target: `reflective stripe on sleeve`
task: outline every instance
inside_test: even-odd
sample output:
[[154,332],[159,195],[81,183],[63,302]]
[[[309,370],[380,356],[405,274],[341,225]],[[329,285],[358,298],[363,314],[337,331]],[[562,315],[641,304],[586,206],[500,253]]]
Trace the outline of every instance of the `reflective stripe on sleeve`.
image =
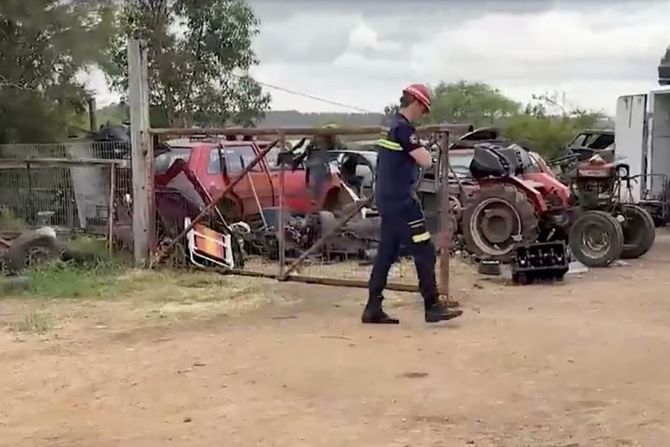
[[402,151],[402,147],[400,144],[390,140],[381,138],[377,142],[377,143],[380,147],[391,150],[396,151]]

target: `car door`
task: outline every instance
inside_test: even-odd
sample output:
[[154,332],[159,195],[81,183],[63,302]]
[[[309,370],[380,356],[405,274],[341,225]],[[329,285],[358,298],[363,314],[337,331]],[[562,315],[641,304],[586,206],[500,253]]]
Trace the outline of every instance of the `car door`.
[[[244,218],[252,214],[260,213],[259,205],[264,208],[273,206],[273,188],[264,163],[261,162],[248,172],[249,173],[233,187],[232,192],[241,203]],[[226,177],[226,185],[236,179],[242,172],[257,156],[257,152],[252,144],[240,144],[238,145],[225,145],[220,149],[215,147],[210,150],[207,171],[209,175],[221,175]],[[219,152],[223,156],[223,160],[219,157]]]
[[[311,211],[311,200],[309,193],[304,163],[293,169],[289,166],[285,166],[284,173],[285,178],[284,190],[285,188],[284,200],[285,208],[292,211],[306,213]],[[275,147],[267,154],[266,159],[271,180],[274,187],[275,205],[279,206],[279,196],[281,171],[281,167],[278,162],[278,156],[280,151],[280,147]]]

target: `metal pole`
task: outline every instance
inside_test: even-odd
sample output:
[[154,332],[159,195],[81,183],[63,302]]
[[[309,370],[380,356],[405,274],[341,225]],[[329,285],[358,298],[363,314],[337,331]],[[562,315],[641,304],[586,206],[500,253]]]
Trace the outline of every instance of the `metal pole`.
[[254,158],[249,165],[245,167],[239,175],[222,190],[218,200],[214,200],[203,209],[200,214],[193,219],[190,224],[179,233],[162,251],[157,253],[150,264],[150,268],[154,266],[165,256],[172,250],[179,241],[183,237],[218,205],[219,200],[223,199],[227,193],[245,177],[249,171],[255,167],[266,155],[271,150],[275,147],[279,140],[276,140],[269,145]]
[[327,233],[321,236],[315,243],[287,268],[283,275],[278,278],[281,280],[285,280],[291,272],[292,272],[306,259],[315,252],[330,238],[348,222],[354,217],[367,205],[371,202],[371,198],[364,200],[360,200],[350,211],[347,215],[343,218]]
[[[350,279],[330,277],[324,277],[304,275],[290,275],[285,278],[285,281],[341,287],[361,288],[368,289],[368,281],[359,279]],[[241,270],[215,269],[213,270],[225,275],[232,275],[273,279],[279,279],[273,274],[268,272],[264,272],[249,270]],[[384,289],[405,292],[419,292],[418,284],[399,283],[389,282]],[[208,268],[207,271],[211,271],[214,269]]]
[[31,162],[26,162],[27,177],[28,187],[28,221],[30,225],[35,225],[37,221],[37,217],[35,207],[32,180]]
[[[235,136],[239,135],[246,136],[305,136],[322,135],[326,136],[343,135],[378,135],[389,130],[383,126],[367,126],[361,127],[319,128],[314,127],[276,128],[153,128],[150,130],[151,134],[156,135],[182,136],[205,135],[211,136],[226,135]],[[459,125],[442,124],[416,127],[417,134],[428,134],[438,132],[441,130],[449,130],[453,127],[462,129],[463,125]]]
[[[285,165],[282,160],[280,164],[279,195],[278,226],[277,234],[278,240],[279,278],[284,278],[285,256]],[[280,152],[284,152],[286,148],[286,138],[284,134],[281,134],[279,139],[280,143]],[[281,160],[281,153],[278,158]]]
[[[267,221],[264,214],[262,210],[261,204],[255,187],[255,183],[252,174],[248,177],[254,198],[258,208],[264,227],[264,229],[268,229]],[[241,167],[244,167],[244,161],[242,156],[240,156]]]
[[449,301],[449,265],[451,244],[453,233],[451,214],[451,203],[449,199],[449,183],[448,179],[449,167],[449,155],[448,150],[449,132],[440,132],[440,164],[439,168],[440,188],[439,192],[440,196],[440,265],[439,271],[440,291]]
[[111,164],[110,169],[110,192],[108,208],[108,252],[110,259],[113,255],[114,215],[115,206],[114,204],[116,189],[116,166]]

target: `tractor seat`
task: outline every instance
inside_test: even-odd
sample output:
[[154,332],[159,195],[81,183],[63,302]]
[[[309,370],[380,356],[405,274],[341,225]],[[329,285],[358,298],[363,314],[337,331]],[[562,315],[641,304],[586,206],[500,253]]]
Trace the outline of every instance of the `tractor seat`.
[[470,171],[474,179],[488,177],[507,177],[513,175],[516,169],[516,165],[513,160],[499,152],[498,148],[492,145],[487,145],[483,144],[475,147],[473,157],[470,166]]

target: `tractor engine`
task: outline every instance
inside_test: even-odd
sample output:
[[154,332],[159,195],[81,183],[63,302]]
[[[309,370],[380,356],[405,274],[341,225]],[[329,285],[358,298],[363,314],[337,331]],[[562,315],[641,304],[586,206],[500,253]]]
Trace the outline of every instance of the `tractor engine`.
[[592,209],[609,205],[614,197],[617,183],[617,165],[605,162],[600,156],[596,155],[585,162],[579,163],[575,168],[573,188],[579,204],[586,208]]

